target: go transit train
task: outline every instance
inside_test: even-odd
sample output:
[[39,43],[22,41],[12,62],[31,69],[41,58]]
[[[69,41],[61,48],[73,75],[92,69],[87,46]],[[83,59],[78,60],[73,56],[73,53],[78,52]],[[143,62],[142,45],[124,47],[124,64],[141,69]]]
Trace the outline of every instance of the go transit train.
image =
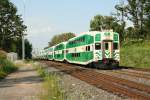
[[87,65],[93,67],[99,67],[101,68],[111,66],[117,66],[119,65],[120,57],[119,34],[115,32],[111,31],[101,31],[103,32],[97,31],[89,31],[91,32],[87,32],[80,34],[80,35],[70,39],[68,41],[64,42],[62,42],[56,45],[43,50],[38,54],[37,53],[36,58],[41,59],[53,60],[63,62],[73,63],[76,64]]

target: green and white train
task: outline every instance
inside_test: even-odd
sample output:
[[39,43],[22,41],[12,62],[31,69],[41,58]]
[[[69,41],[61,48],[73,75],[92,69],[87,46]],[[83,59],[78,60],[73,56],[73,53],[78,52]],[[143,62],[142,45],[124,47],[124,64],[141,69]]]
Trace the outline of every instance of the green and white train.
[[120,57],[120,53],[119,38],[119,34],[115,32],[106,31],[102,32],[98,31],[90,31],[92,32],[87,32],[80,34],[80,35],[70,39],[68,41],[60,43],[54,46],[41,51],[40,55],[37,56],[37,58],[51,60],[59,61],[63,62],[64,61],[70,63],[85,65],[89,65],[93,67],[107,67],[110,65],[117,66],[119,65]]

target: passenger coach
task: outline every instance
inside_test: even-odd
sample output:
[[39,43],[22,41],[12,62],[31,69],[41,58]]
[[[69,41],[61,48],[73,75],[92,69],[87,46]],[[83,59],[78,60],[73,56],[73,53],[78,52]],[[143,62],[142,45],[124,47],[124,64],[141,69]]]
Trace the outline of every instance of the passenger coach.
[[[119,65],[120,57],[119,37],[119,34],[115,32],[109,31],[100,32],[98,31],[90,31],[92,32],[87,32],[80,34],[80,35],[70,39],[68,41],[60,43],[44,51],[48,53],[43,53],[43,54],[47,54],[47,58],[48,60],[65,61],[72,63],[84,65],[89,65],[93,67],[109,67],[109,65],[117,66]],[[45,55],[44,56],[45,59]]]
[[92,32],[88,32],[84,33],[79,36],[73,38],[68,41],[66,45],[66,60],[71,63],[73,63],[85,65],[89,65],[97,67],[100,67],[104,65],[118,65],[119,63],[120,58],[119,57],[119,34],[115,32],[101,32],[96,31]]

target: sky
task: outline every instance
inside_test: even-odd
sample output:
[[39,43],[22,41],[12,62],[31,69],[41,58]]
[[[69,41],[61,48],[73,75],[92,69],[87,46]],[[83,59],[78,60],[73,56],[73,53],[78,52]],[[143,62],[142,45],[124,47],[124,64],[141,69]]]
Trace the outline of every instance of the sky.
[[83,32],[89,31],[90,27],[90,21],[94,16],[98,14],[103,15],[111,15],[111,13],[115,11],[115,10],[114,6],[119,3],[120,0],[9,0],[16,6],[18,10],[17,14],[22,15],[23,21],[24,19],[24,24],[27,25],[27,30],[26,32],[27,36],[25,36],[32,44],[34,49],[41,49],[48,46],[48,43],[54,35],[66,32],[72,32],[76,34],[79,34]]

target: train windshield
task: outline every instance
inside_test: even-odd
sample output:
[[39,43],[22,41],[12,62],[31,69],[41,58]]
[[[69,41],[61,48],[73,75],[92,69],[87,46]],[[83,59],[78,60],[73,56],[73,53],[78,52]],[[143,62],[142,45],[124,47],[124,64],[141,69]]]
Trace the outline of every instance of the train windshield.
[[101,43],[95,43],[95,50],[100,50],[101,48]]
[[113,49],[116,50],[118,49],[118,43],[113,43]]

